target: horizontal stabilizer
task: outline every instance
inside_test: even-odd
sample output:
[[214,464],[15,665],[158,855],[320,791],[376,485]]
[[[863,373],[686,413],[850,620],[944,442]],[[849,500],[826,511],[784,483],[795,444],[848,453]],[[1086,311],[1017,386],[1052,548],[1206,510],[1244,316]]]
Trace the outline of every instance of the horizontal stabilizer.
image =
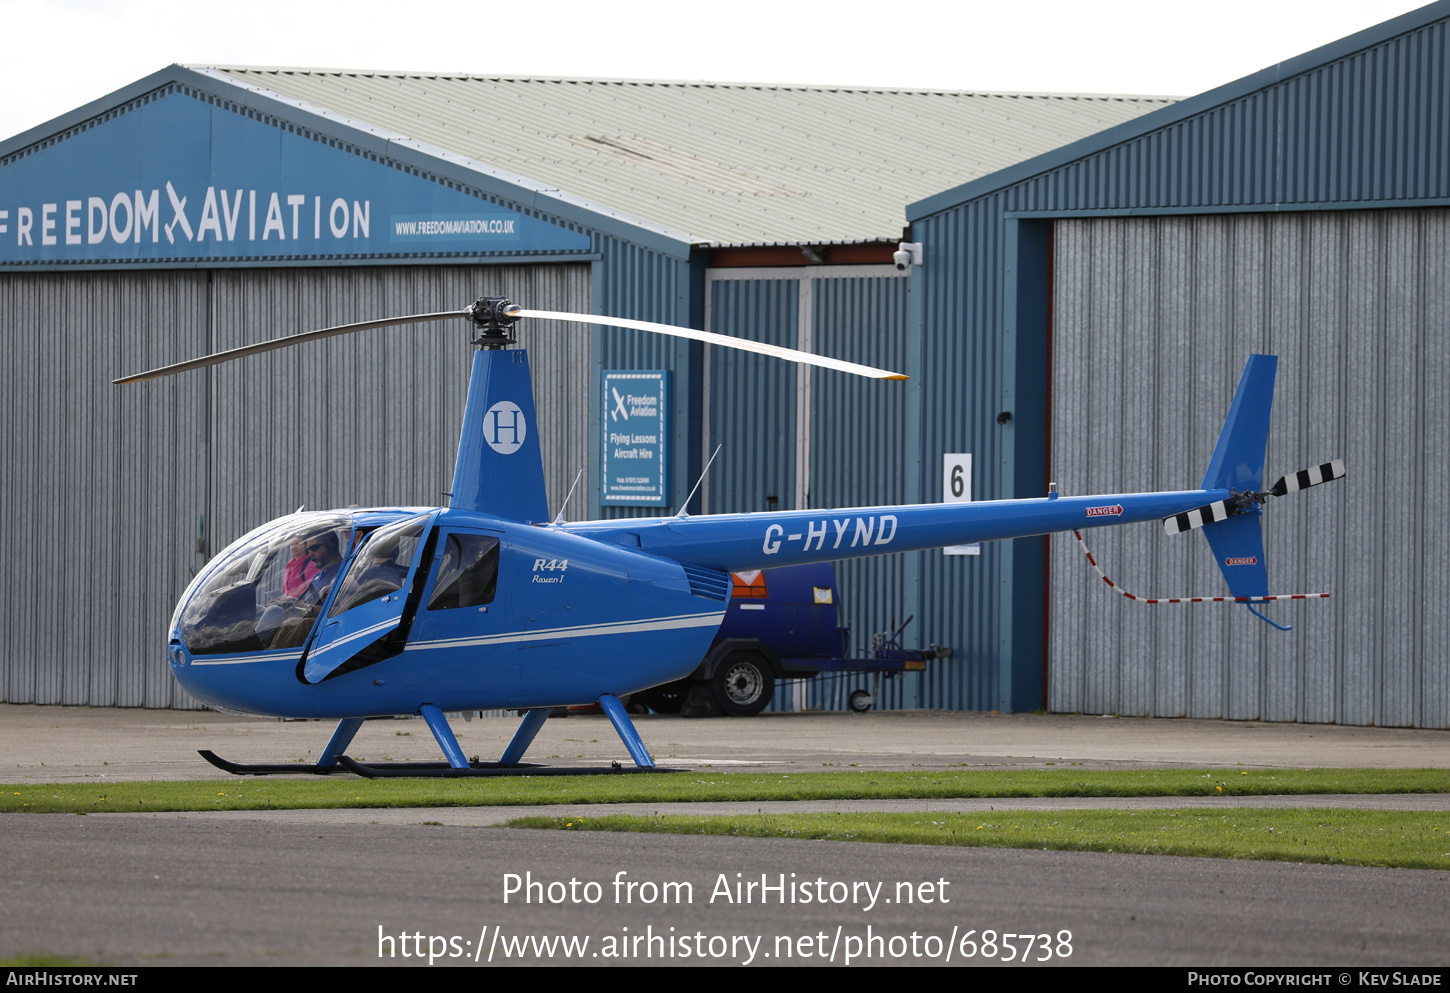
[[1280,478],[1269,491],[1273,496],[1283,496],[1316,485],[1345,477],[1345,468],[1343,460],[1335,460],[1330,462],[1296,472]]

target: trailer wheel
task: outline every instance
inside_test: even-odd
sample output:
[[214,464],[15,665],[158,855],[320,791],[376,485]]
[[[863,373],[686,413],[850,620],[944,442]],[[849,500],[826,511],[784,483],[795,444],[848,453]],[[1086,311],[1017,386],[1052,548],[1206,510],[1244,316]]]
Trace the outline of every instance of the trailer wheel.
[[774,688],[774,678],[769,666],[762,657],[753,652],[732,652],[717,667],[711,681],[711,690],[722,710],[729,716],[753,716],[760,713],[770,701]]
[[874,699],[870,692],[864,689],[856,689],[849,694],[848,701],[849,710],[858,713],[868,712],[874,704]]
[[681,680],[648,689],[637,696],[650,708],[659,714],[669,715],[680,714],[691,684],[689,680]]

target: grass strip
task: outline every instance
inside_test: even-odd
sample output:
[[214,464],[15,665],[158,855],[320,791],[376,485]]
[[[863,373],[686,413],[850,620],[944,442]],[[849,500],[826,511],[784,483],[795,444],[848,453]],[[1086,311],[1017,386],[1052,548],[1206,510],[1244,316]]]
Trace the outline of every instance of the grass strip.
[[514,777],[503,779],[392,779],[382,780],[257,777],[202,781],[84,782],[0,785],[0,812],[66,813],[286,809],[367,808],[690,802],[745,802],[772,800],[1203,796],[1450,792],[1450,771],[1355,769],[1266,770],[1237,768],[1144,770],[1004,769],[893,772],[745,773],[686,772],[620,776]]
[[1228,808],[1209,811],[1199,809],[1034,811],[961,814],[915,813],[829,813],[786,815],[763,814],[701,817],[693,815],[534,817],[511,820],[508,827],[805,839],[884,843],[1064,850],[1324,863],[1422,869],[1450,869],[1450,813],[1325,809]]
[[62,955],[45,952],[38,952],[4,957],[0,957],[0,968],[43,968],[66,967],[89,967],[97,964],[86,959],[73,956]]

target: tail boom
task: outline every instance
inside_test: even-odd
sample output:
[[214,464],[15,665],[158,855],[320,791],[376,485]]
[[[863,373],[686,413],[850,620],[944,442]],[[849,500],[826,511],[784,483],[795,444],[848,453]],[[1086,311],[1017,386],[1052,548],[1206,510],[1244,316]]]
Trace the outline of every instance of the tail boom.
[[564,527],[597,540],[615,541],[690,564],[729,572],[843,559],[1037,535],[1070,530],[1156,520],[1229,497],[1222,489],[1181,491],[905,506],[589,522]]

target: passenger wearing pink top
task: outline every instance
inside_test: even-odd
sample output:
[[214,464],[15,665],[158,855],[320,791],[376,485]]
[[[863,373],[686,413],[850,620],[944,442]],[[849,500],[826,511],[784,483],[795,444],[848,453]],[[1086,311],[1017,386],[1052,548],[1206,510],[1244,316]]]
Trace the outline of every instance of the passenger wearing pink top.
[[300,597],[319,570],[308,554],[302,537],[292,538],[290,549],[292,559],[286,564],[283,586],[283,595],[294,598]]

